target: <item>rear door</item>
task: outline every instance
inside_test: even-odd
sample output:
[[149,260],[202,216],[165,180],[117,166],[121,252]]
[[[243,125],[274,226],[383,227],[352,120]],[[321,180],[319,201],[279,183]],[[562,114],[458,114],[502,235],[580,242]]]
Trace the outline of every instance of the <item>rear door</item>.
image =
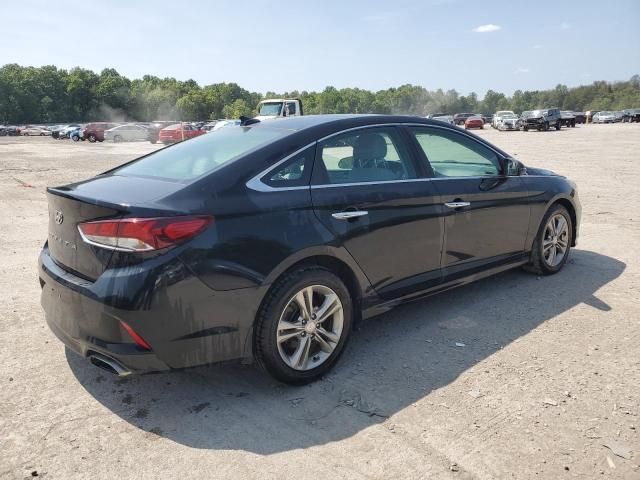
[[443,228],[440,212],[440,198],[411,149],[403,131],[394,126],[364,128],[347,131],[318,142],[311,190],[312,200],[316,214],[322,223],[335,234],[361,267],[378,293],[384,298],[396,298],[437,284],[441,281],[440,256]]
[[444,281],[469,274],[475,268],[484,269],[523,257],[529,222],[530,209],[526,187],[520,177],[507,175],[503,170],[503,161],[498,153],[469,135],[449,129],[416,126],[409,128],[433,171],[433,183],[441,198],[444,210],[445,237],[442,261]]

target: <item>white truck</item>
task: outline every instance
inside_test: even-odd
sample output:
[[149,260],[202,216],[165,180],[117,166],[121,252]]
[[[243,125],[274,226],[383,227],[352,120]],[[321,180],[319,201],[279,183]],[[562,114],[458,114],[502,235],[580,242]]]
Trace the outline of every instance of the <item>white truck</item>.
[[303,115],[302,101],[296,97],[291,99],[268,99],[261,101],[258,105],[258,115],[254,118],[261,121],[281,117],[298,116]]

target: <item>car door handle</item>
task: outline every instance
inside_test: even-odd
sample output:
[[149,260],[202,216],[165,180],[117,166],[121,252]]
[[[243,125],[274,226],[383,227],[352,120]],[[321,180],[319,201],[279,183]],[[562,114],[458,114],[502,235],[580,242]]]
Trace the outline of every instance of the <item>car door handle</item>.
[[332,217],[339,220],[348,220],[368,215],[368,211],[356,210],[358,211],[351,211],[337,212],[332,214]]
[[453,201],[455,202],[450,202],[444,203],[444,205],[450,208],[454,208],[452,209],[470,206],[470,202],[458,201]]

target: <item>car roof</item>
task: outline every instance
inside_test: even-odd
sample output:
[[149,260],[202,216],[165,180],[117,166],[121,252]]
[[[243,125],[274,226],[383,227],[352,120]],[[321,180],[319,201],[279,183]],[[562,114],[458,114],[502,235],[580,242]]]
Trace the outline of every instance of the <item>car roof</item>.
[[265,128],[273,128],[284,129],[294,131],[300,131],[315,127],[320,127],[342,129],[376,124],[399,123],[417,123],[441,125],[423,117],[413,116],[391,115],[365,114],[324,114],[322,115],[310,115],[270,119],[251,125],[252,127]]

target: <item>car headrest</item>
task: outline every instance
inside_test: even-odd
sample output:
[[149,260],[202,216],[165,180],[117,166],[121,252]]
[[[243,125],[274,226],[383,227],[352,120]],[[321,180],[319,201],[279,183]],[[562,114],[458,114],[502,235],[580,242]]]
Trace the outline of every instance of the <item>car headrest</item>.
[[353,151],[354,165],[361,165],[363,160],[373,160],[384,159],[387,153],[387,145],[383,136],[376,133],[365,133],[358,137],[354,145]]

